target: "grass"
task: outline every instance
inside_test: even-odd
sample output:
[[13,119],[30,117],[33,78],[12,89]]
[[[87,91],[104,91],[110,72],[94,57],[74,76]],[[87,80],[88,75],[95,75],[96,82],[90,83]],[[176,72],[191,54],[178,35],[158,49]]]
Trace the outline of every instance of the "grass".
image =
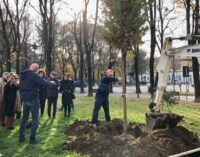
[[[26,141],[23,145],[18,143],[19,119],[15,123],[16,128],[12,131],[9,131],[4,128],[0,127],[0,156],[7,157],[81,157],[77,154],[72,152],[67,152],[62,150],[62,146],[66,138],[64,132],[65,127],[73,122],[77,119],[82,120],[91,120],[92,111],[94,102],[94,97],[77,97],[75,101],[75,111],[70,119],[64,118],[62,112],[57,112],[56,119],[48,119],[46,112],[44,117],[40,118],[40,123],[37,136],[40,140],[39,144],[35,145],[28,145],[28,138],[31,130],[27,129],[26,136]],[[169,108],[174,112],[181,115],[185,116],[184,121],[179,125],[182,125],[193,131],[197,132],[200,137],[200,105],[193,103],[189,103],[181,102]],[[149,100],[138,100],[128,99],[128,120],[141,123],[145,123],[145,118],[144,113],[148,112],[148,108]],[[110,112],[112,118],[123,118],[123,109],[122,102],[121,98],[117,97],[110,97]],[[99,119],[104,121],[104,115],[102,109],[99,114]],[[58,103],[60,106],[60,99]],[[163,108],[166,110],[166,107]]]

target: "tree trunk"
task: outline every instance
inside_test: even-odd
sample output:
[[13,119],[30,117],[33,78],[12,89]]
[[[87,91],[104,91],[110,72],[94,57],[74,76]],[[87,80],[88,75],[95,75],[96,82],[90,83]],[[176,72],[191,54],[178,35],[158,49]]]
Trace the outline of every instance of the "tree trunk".
[[6,71],[11,72],[11,68],[10,55],[10,48],[7,48],[6,51]]
[[74,70],[74,80],[77,80],[77,70]]
[[123,134],[126,134],[127,132],[127,107],[126,92],[126,54],[127,56],[126,50],[122,49],[122,70],[123,68],[122,72],[123,70],[122,79],[122,92],[123,104],[124,110],[123,108],[124,114],[123,112],[124,116],[123,118],[124,122],[124,125]]
[[150,70],[150,90],[151,96],[153,99],[154,91],[155,84],[154,81],[154,56],[156,44],[156,30],[155,26],[156,10],[155,12],[156,8],[156,2],[154,2],[152,6],[151,2],[149,5],[150,21],[150,25],[151,39],[150,54],[150,60],[149,64]]
[[83,84],[84,82],[84,68],[85,70],[84,65],[84,56],[82,51],[80,51],[80,66],[79,77],[80,83],[81,81],[80,93],[85,93]]
[[20,53],[18,52],[17,51],[16,64],[16,74],[18,74],[19,76],[20,70],[20,61],[19,59],[20,55],[19,57]]
[[140,87],[139,76],[139,72],[137,71],[139,71],[138,67],[139,63],[138,64],[139,58],[139,46],[137,46],[136,49],[135,62],[135,73],[136,87],[136,93],[141,93]]
[[[195,96],[195,102],[200,102],[200,87],[199,72],[199,65],[198,61],[196,57],[192,57],[192,61],[193,75],[194,80]],[[199,34],[199,29],[198,31],[199,23],[199,0],[196,0],[196,4],[195,13],[196,13],[195,20],[195,34]],[[190,16],[190,8],[189,10],[190,6],[189,8],[190,4],[190,0],[187,0],[187,6],[188,4],[187,8],[188,7],[187,9],[187,24],[189,24],[189,20],[190,18],[188,16]]]
[[[109,43],[109,62],[108,69],[112,69],[113,68],[113,64],[112,59],[113,59],[112,52],[112,47]],[[113,93],[113,86],[111,82],[110,87],[110,93]]]

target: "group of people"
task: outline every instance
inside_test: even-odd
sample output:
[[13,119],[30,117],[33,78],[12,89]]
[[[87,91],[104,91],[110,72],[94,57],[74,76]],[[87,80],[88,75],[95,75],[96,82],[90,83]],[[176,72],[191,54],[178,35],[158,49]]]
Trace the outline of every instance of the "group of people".
[[[17,74],[6,72],[4,72],[1,80],[0,81],[0,123],[1,125],[6,127],[9,130],[15,129],[13,125],[15,113],[19,114],[20,110],[21,104],[20,96],[18,91],[19,89],[19,78]],[[18,116],[17,117],[18,119]]]
[[[32,115],[32,122],[30,139],[30,143],[37,143],[37,139],[35,138],[39,120],[39,108],[40,110],[40,116],[43,116],[45,108],[45,103],[47,99],[47,105],[48,118],[56,118],[57,104],[58,96],[59,92],[62,92],[62,109],[64,109],[64,117],[70,117],[71,110],[71,106],[73,103],[73,99],[75,98],[74,93],[75,88],[74,83],[69,74],[64,75],[62,80],[59,82],[57,79],[56,72],[54,71],[51,72],[49,78],[46,77],[46,73],[44,69],[39,69],[39,67],[36,63],[32,63],[30,68],[20,73],[20,79],[17,74],[10,73],[8,72],[4,72],[2,77],[0,81],[0,124],[10,130],[14,129],[14,117],[20,118],[22,108],[23,108],[21,121],[20,125],[19,138],[19,142],[23,142],[25,139],[25,132],[26,126],[28,122],[30,111]],[[53,105],[53,111],[51,110]]]
[[[20,113],[22,103],[22,116],[20,124],[19,135],[19,142],[21,143],[25,141],[25,131],[27,123],[29,118],[29,115],[31,112],[32,118],[31,132],[29,142],[31,144],[36,144],[38,141],[36,137],[36,134],[39,121],[39,108],[41,112],[42,117],[44,113],[46,99],[47,99],[48,109],[48,114],[49,118],[56,118],[57,103],[58,95],[59,91],[62,92],[62,105],[61,110],[65,109],[64,110],[64,117],[70,117],[71,107],[73,107],[73,99],[75,98],[74,91],[74,83],[69,74],[64,75],[62,81],[58,81],[56,76],[56,72],[52,71],[48,79],[47,79],[45,70],[39,68],[38,64],[34,63],[26,70],[20,73],[20,80],[17,74],[12,74],[5,71],[0,82],[0,120],[1,124],[7,128],[12,130],[14,127],[13,125],[15,113]],[[95,101],[91,123],[95,128],[98,127],[98,113],[102,105],[105,114],[105,118],[108,123],[110,122],[109,103],[108,99],[110,88],[110,83],[118,81],[122,79],[113,77],[113,69],[107,69],[105,76],[101,80],[96,94]],[[53,105],[53,113],[51,110]],[[18,119],[21,116],[17,116]]]

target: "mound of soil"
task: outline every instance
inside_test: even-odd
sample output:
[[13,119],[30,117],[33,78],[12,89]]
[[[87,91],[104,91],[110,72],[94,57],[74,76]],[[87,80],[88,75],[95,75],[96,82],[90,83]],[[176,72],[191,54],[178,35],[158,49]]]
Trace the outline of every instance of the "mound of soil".
[[179,126],[169,129],[164,129],[152,130],[147,127],[143,124],[130,123],[128,127],[128,134],[123,134],[123,121],[119,119],[113,119],[109,125],[105,122],[100,122],[98,129],[96,129],[92,126],[91,126],[89,121],[76,121],[65,130],[65,134],[67,135],[67,138],[63,148],[65,150],[74,151],[79,153],[83,155],[89,155],[92,157],[164,157],[185,151],[196,148],[200,146],[197,135],[183,127]]

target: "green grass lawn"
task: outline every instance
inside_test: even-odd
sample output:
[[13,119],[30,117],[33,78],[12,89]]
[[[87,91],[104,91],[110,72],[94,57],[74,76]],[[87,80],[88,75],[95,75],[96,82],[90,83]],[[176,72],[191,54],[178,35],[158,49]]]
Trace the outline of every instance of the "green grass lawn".
[[[91,118],[94,101],[94,97],[77,97],[75,101],[75,111],[70,119],[63,117],[63,113],[59,111],[57,113],[56,119],[48,119],[46,112],[44,117],[40,118],[40,124],[38,130],[38,137],[40,141],[38,145],[32,145],[28,144],[29,135],[31,130],[27,129],[26,137],[27,141],[23,144],[19,144],[18,141],[19,121],[14,122],[16,127],[13,131],[9,131],[4,128],[0,127],[0,154],[4,157],[80,157],[78,154],[70,152],[66,152],[62,150],[62,145],[65,140],[65,136],[64,131],[65,127],[70,124],[76,119],[83,120],[90,120]],[[179,124],[182,125],[198,133],[200,137],[200,105],[194,103],[186,104],[184,102],[180,102],[180,103],[169,108],[176,113],[185,116],[184,121]],[[138,100],[128,99],[128,120],[131,121],[143,123],[145,122],[145,118],[144,113],[148,112],[148,108],[149,100]],[[123,110],[122,101],[120,97],[110,97],[110,112],[112,118],[123,118]],[[102,109],[99,114],[99,119],[104,121],[104,115]],[[57,107],[60,108],[60,99]]]

